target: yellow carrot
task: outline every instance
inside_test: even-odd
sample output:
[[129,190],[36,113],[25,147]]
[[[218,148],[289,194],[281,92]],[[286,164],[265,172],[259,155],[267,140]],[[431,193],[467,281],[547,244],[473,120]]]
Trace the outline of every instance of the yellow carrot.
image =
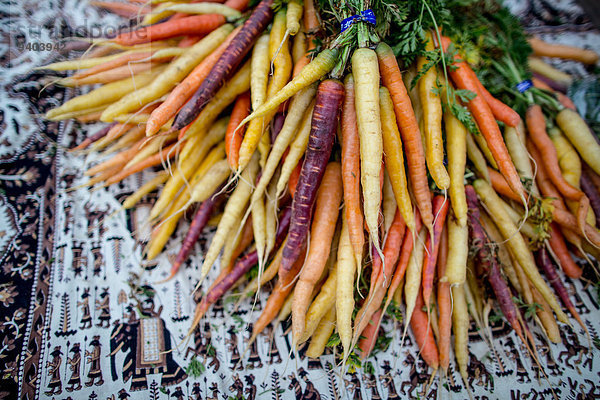
[[201,269],[201,274],[199,282],[196,289],[201,285],[211,268],[236,222],[242,217],[242,213],[246,206],[250,198],[252,190],[252,184],[255,180],[258,170],[258,158],[256,155],[243,172],[240,180],[236,188],[229,199],[225,207],[224,213],[219,225],[205,256]]
[[463,283],[466,278],[467,261],[469,249],[468,245],[469,233],[468,227],[466,224],[461,226],[456,220],[450,217],[447,222],[448,236],[448,254],[447,258],[445,276],[440,279],[444,282],[447,282],[453,285]]
[[[367,48],[360,48],[353,53],[352,60],[353,75],[355,82],[355,102],[357,122],[359,134],[361,167],[360,173],[363,196],[365,221],[369,231],[370,237],[378,253],[381,253],[381,248],[378,229],[379,213],[381,200],[380,187],[380,174],[383,151],[382,131],[378,88],[380,79],[378,62],[376,52]],[[341,314],[338,309],[338,320]]]
[[336,312],[336,308],[332,305],[329,310],[319,323],[315,334],[311,338],[311,340],[305,355],[312,358],[317,358],[321,356],[335,327]]
[[66,102],[59,107],[50,110],[46,113],[45,118],[52,119],[59,115],[92,108],[111,103],[117,100],[136,89],[144,87],[156,78],[160,71],[154,70],[153,71],[136,75],[132,77],[109,83],[87,93],[76,97]]
[[[279,94],[288,81],[292,68],[292,62],[288,44],[287,36],[285,34],[286,24],[285,11],[283,8],[275,15],[269,41],[269,56],[273,63],[274,72],[267,91],[267,99],[271,99]],[[273,109],[261,117],[251,121],[246,131],[239,151],[238,170],[243,169],[249,161],[252,154],[255,150],[268,125],[276,113],[276,109]],[[262,150],[268,152],[268,146]]]
[[[443,163],[444,159],[444,152],[442,136],[442,107],[440,97],[436,90],[439,80],[437,72],[437,68],[433,66],[418,80],[418,89],[420,100],[423,110],[423,132],[425,136],[426,162],[430,173],[438,188],[445,190],[450,186],[450,180]],[[426,51],[433,51],[434,47],[430,33],[426,32]],[[420,70],[430,61],[423,57],[418,57],[417,62],[417,69]]]
[[246,62],[230,80],[218,91],[210,102],[206,105],[198,116],[189,126],[183,137],[193,137],[204,133],[221,113],[226,108],[241,94],[247,91],[250,87],[250,75],[251,69],[250,62]]
[[126,198],[122,205],[123,209],[129,209],[136,205],[142,198],[154,190],[168,179],[169,175],[167,171],[162,171],[158,173],[157,172],[156,176],[148,181],[143,185],[135,192],[131,195]]
[[408,229],[413,233],[415,229],[415,221],[412,204],[408,190],[408,186],[404,164],[404,157],[402,148],[402,144],[391,97],[388,90],[384,87],[380,87],[380,98],[381,120],[382,125],[383,143],[385,158],[385,166],[389,174],[397,204]]
[[463,124],[450,112],[444,113],[448,158],[448,170],[450,182],[449,194],[453,211],[459,226],[465,226],[467,222],[467,207],[464,183],[464,177],[467,149],[467,131]]
[[212,32],[203,39],[191,47],[182,55],[169,64],[166,70],[149,85],[127,95],[120,100],[109,107],[102,115],[101,120],[105,122],[110,122],[118,115],[132,111],[166,94],[192,70],[198,63],[212,52],[227,36],[233,29],[232,24],[225,24]]
[[531,282],[554,311],[558,319],[565,324],[569,324],[569,320],[558,303],[552,292],[546,284],[539,272],[532,255],[524,239],[516,226],[507,214],[501,200],[491,186],[486,182],[482,180],[477,180],[472,184],[481,200],[485,205],[490,215],[501,232],[513,254]]
[[336,313],[337,329],[344,351],[344,360],[346,360],[351,352],[352,332],[352,314],[354,310],[354,280],[357,267],[354,257],[349,235],[346,219],[343,219],[342,229],[338,249],[338,255],[336,268],[338,277],[336,287]]
[[290,0],[287,6],[286,18],[287,32],[292,36],[296,35],[300,29],[300,19],[302,18],[303,8],[301,1],[297,0]]
[[[193,173],[203,161],[210,148],[223,139],[228,120],[224,118],[215,123],[202,142],[194,147],[190,146],[191,140],[186,143],[180,156],[179,162],[174,169],[171,177],[165,186],[160,196],[157,200],[152,209],[149,216],[150,219],[155,219],[167,208],[173,197],[190,178]],[[189,152],[194,152],[194,158],[187,163],[183,152],[190,148]]]

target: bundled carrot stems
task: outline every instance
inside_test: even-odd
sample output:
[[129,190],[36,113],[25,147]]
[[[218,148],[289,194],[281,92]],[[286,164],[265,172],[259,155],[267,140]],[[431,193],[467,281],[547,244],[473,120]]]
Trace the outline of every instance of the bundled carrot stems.
[[[410,328],[424,362],[445,377],[453,354],[458,370],[467,386],[468,338],[471,317],[493,349],[487,314],[492,309],[503,316],[528,351],[533,363],[539,364],[533,330],[538,328],[550,342],[560,343],[562,327],[576,324],[590,337],[565,288],[562,275],[599,281],[595,264],[600,254],[600,145],[567,96],[555,90],[571,80],[548,69],[539,57],[560,57],[594,65],[599,56],[587,50],[552,45],[526,36],[515,17],[495,2],[414,0],[398,3],[385,0],[299,1],[262,0],[248,10],[248,0],[228,0],[224,4],[191,2],[118,6],[100,1],[95,4],[120,15],[145,15],[140,27],[94,44],[97,48],[81,59],[51,64],[44,68],[74,73],[57,83],[72,86],[101,85],[48,112],[46,118],[56,120],[71,118],[108,123],[72,149],[73,153],[94,151],[103,159],[88,169],[89,185],[113,185],[145,170],[158,172],[125,201],[123,209],[134,207],[148,192],[159,191],[148,221],[154,227],[143,254],[150,261],[164,252],[167,241],[174,236],[181,244],[167,280],[174,278],[196,248],[195,243],[217,215],[216,231],[196,273],[201,294],[190,329],[190,335],[212,305],[233,289],[245,295],[267,296],[266,306],[257,318],[250,342],[268,325],[290,318],[293,347],[309,342],[307,355],[319,358],[327,345],[338,346],[343,367],[356,368],[378,348],[387,318],[403,319],[402,341]],[[195,207],[188,233],[177,233],[179,221]],[[214,268],[221,268],[215,281],[204,281]],[[577,265],[574,253],[589,261]]]

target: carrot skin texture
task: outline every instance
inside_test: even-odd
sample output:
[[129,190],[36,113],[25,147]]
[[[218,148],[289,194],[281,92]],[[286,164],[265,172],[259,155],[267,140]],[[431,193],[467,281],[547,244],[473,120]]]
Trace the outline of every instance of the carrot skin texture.
[[588,176],[586,172],[583,172],[581,176],[580,181],[581,188],[588,198],[596,219],[596,226],[600,228],[600,195],[595,187],[593,182]]
[[[439,336],[438,342],[439,360],[441,368],[445,371],[447,371],[449,364],[450,346],[452,326],[452,318],[453,306],[451,292],[451,285],[447,282],[442,282],[438,280],[436,296],[437,301]],[[437,277],[443,277],[445,273],[445,268],[447,260],[448,248],[449,245],[447,231],[442,231],[437,268]]]
[[[487,102],[479,94],[478,88],[473,79],[472,71],[468,65],[463,61],[456,60],[453,65],[458,68],[449,71],[450,75],[457,86],[461,89],[466,89],[474,92],[478,95],[468,103],[468,108],[472,113],[497,163],[500,170],[506,178],[510,186],[520,197],[524,202],[527,197],[515,167],[510,157],[497,123]],[[442,46],[445,51],[451,42],[448,37],[442,37]]]
[[230,75],[235,71],[251,48],[254,42],[270,22],[273,16],[273,12],[271,8],[274,0],[262,0],[260,4],[255,8],[252,14],[244,24],[241,29],[231,42],[229,47],[212,68],[210,73],[202,83],[196,92],[181,109],[175,118],[173,123],[172,130],[178,130],[191,123],[202,110],[214,95],[223,85]]
[[556,121],[565,135],[576,149],[581,157],[591,168],[596,174],[600,174],[600,159],[597,154],[600,154],[600,145],[595,135],[580,115],[576,111],[566,108],[557,114]]
[[418,123],[414,113],[411,101],[401,77],[399,66],[391,48],[384,43],[380,43],[376,50],[379,62],[383,84],[388,89],[393,100],[396,116],[407,159],[407,165],[412,188],[423,188],[427,190],[413,190],[415,197],[415,202],[420,212],[423,222],[428,229],[432,228],[433,222],[433,216],[431,208],[431,196],[428,186],[424,152]]
[[392,280],[390,277],[394,274],[394,269],[400,256],[403,241],[406,235],[406,225],[398,208],[396,208],[394,218],[386,237],[383,249],[383,253],[385,262],[385,269],[382,269],[383,263],[377,252],[373,252],[373,262],[370,287],[368,296],[363,305],[356,314],[354,332],[355,341],[367,328],[367,324],[376,311],[380,307],[386,292]]
[[553,222],[550,226],[550,236],[548,239],[548,243],[559,261],[562,270],[567,276],[573,279],[578,279],[582,276],[582,271],[572,258],[570,253],[567,247],[563,236],[557,224]]
[[430,300],[433,289],[433,282],[435,270],[440,244],[441,237],[449,206],[449,200],[443,196],[439,195],[433,199],[433,207],[434,213],[437,217],[435,221],[433,232],[433,236],[428,236],[426,240],[426,248],[425,257],[423,265],[422,278],[423,299],[426,306],[429,309]]
[[[240,259],[232,269],[229,274],[206,295],[205,299],[210,304],[214,303],[219,298],[239,279],[254,265],[258,262],[258,253],[255,249]],[[289,207],[282,212],[280,219],[280,224],[278,228],[275,247],[279,247],[283,241],[289,227],[291,211]]]
[[91,144],[97,141],[106,136],[111,129],[117,124],[114,122],[101,129],[87,138],[78,145],[69,150],[70,151],[80,150],[85,148]]
[[305,325],[305,315],[310,304],[310,296],[325,268],[329,255],[339,213],[339,209],[342,197],[341,166],[334,162],[327,166],[322,183],[317,194],[308,255],[295,287],[292,309],[292,330],[295,343],[302,335]]
[[531,46],[535,55],[540,56],[556,57],[558,58],[569,59],[581,62],[585,64],[596,64],[599,58],[598,54],[591,50],[586,50],[576,47],[558,44],[544,42],[544,41],[535,37],[533,37],[528,39],[529,43]]
[[303,163],[303,160],[297,164],[289,178],[289,184],[288,182],[290,196],[294,197],[294,196],[299,179]]
[[547,278],[564,305],[583,328],[587,331],[587,328],[579,315],[570,299],[569,294],[560,277],[555,269],[546,249],[542,247],[537,253],[537,260]]
[[286,114],[282,113],[277,113],[273,119],[272,122],[272,126],[270,130],[270,140],[271,144],[273,144],[277,138],[282,128],[285,121]]
[[471,245],[476,247],[476,256],[479,261],[479,265],[484,272],[494,292],[501,310],[510,324],[520,337],[521,328],[517,319],[517,312],[511,297],[511,293],[509,288],[501,274],[495,257],[490,257],[485,245],[489,242],[488,238],[479,221],[480,217],[476,192],[471,185],[465,187],[469,212],[469,226],[471,233],[472,241]]
[[[171,268],[169,279],[175,275],[183,263],[186,261],[190,254],[194,245],[200,236],[204,228],[207,224],[213,212],[225,198],[225,195],[214,196],[214,195],[202,203],[196,212],[191,223],[187,234],[182,243],[181,248]],[[218,189],[216,193],[220,193],[221,189]]]
[[360,159],[358,150],[359,146],[359,140],[355,106],[354,102],[355,98],[354,93],[354,81],[351,74],[345,80],[345,96],[343,105],[341,127],[342,131],[341,147],[344,204],[345,204],[344,212],[348,223],[349,234],[357,264],[358,266],[362,258],[364,241],[363,218],[360,199]]
[[134,31],[122,34],[113,39],[114,42],[123,45],[128,46],[160,40],[182,35],[208,33],[215,29],[226,22],[225,17],[217,14],[206,14],[186,17],[182,18],[176,23],[169,21],[149,26],[143,27]]
[[583,192],[569,183],[563,176],[560,169],[557,152],[546,130],[545,119],[540,105],[532,105],[527,110],[526,117],[527,127],[530,133],[529,137],[537,149],[544,163],[544,167],[549,177],[554,185],[565,198],[579,202],[577,216],[580,226],[584,228],[589,206],[589,201]]
[[476,76],[475,78],[479,92],[489,106],[495,118],[509,126],[513,127],[517,127],[521,120],[519,114],[507,105],[501,101],[492,96],[489,92],[481,83]]
[[411,232],[415,232],[415,221],[412,202],[408,190],[408,185],[404,163],[404,157],[396,115],[393,101],[387,88],[383,87],[379,88],[380,98],[380,105],[382,125],[382,131],[384,150],[384,157],[385,167],[388,173],[395,200],[408,228]]
[[237,97],[238,98],[231,113],[230,119],[228,123],[227,130],[225,137],[225,151],[227,155],[228,164],[233,168],[237,168],[238,157],[239,155],[239,150],[245,130],[241,129],[236,132],[236,128],[240,121],[248,115],[250,110],[250,96],[249,91]]
[[335,137],[339,114],[344,96],[344,87],[341,82],[334,80],[325,80],[319,86],[312,118],[311,131],[305,156],[297,186],[293,197],[292,214],[289,237],[284,248],[282,261],[280,269],[280,277],[284,276],[291,268],[301,253],[310,225],[312,209],[332,148]]
[[378,228],[379,212],[381,204],[380,177],[381,166],[383,155],[383,145],[378,85],[380,80],[377,55],[375,51],[367,48],[360,48],[353,52],[351,59],[355,82],[355,94],[356,98],[355,105],[359,137],[361,181],[363,200],[363,212],[370,238],[376,249],[381,255],[381,247]]
[[414,334],[416,342],[419,348],[421,356],[430,368],[437,369],[439,365],[439,355],[433,334],[433,330],[429,325],[428,314],[423,309],[424,304],[421,291],[419,291],[416,301],[414,310],[411,317],[410,324]]
[[188,74],[186,78],[182,81],[173,89],[165,100],[152,114],[147,122],[146,129],[147,137],[157,133],[161,127],[169,121],[195,92],[209,73],[216,62],[227,48],[241,27],[238,27],[231,32],[225,41],[203,60]]
[[379,326],[379,322],[383,315],[382,309],[378,309],[372,316],[371,320],[367,326],[363,331],[363,339],[359,340],[358,346],[360,350],[360,355],[363,360],[367,358],[375,346],[378,334],[379,333],[374,330]]

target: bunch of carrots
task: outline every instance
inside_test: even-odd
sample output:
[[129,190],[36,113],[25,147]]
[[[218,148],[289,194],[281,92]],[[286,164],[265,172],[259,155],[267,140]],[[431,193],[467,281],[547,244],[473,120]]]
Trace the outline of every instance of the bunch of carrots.
[[[532,89],[491,94],[451,37],[424,0],[431,19],[421,18],[420,54],[400,60],[394,50],[403,47],[369,18],[356,18],[332,35],[313,0],[278,2],[263,0],[248,11],[248,0],[228,0],[224,2],[95,3],[99,6],[128,17],[143,17],[139,27],[111,38],[96,39],[84,57],[41,67],[57,71],[75,71],[55,83],[67,86],[102,85],[46,113],[51,120],[74,118],[82,122],[104,121],[108,125],[82,141],[73,151],[98,153],[105,159],[84,172],[91,178],[86,186],[115,184],[140,171],[156,170],[156,174],[124,201],[123,209],[134,207],[143,197],[157,189],[160,193],[148,217],[154,229],[143,253],[149,261],[161,254],[188,209],[195,210],[168,279],[174,277],[207,227],[217,225],[199,273],[197,288],[204,287],[189,333],[195,329],[210,307],[236,287],[242,297],[267,295],[266,305],[254,325],[251,342],[271,323],[278,324],[291,317],[292,342],[296,348],[308,343],[307,356],[319,357],[334,334],[340,338],[343,365],[353,357],[365,358],[373,351],[386,313],[404,304],[402,339],[410,326],[423,358],[431,368],[447,373],[452,346],[460,374],[467,382],[468,336],[471,317],[489,346],[493,346],[487,317],[497,308],[539,364],[529,323],[537,324],[550,342],[560,343],[559,323],[571,325],[562,307],[588,332],[570,300],[561,273],[577,280],[584,273],[572,255],[586,258],[591,266],[600,257],[600,144],[562,90],[568,80],[537,57],[515,69],[510,58],[501,59],[495,67],[519,84],[523,78],[514,71],[537,72]],[[599,58],[593,52],[529,40],[535,56],[567,58],[594,65]],[[339,23],[370,11],[365,1],[347,0],[326,14]],[[220,265],[219,276],[207,286],[203,282],[215,265]]]

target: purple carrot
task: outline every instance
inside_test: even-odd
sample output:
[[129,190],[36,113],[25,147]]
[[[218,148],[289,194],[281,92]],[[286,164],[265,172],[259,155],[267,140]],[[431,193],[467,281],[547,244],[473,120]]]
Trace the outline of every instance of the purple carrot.
[[578,322],[587,333],[587,328],[575,308],[569,297],[569,294],[554,266],[547,252],[546,248],[542,247],[536,254],[537,264],[542,267],[545,275],[564,305]]
[[541,81],[545,83],[553,89],[553,90],[558,91],[564,94],[566,94],[567,88],[567,86],[543,75],[537,73],[533,73],[533,76]]
[[251,48],[253,44],[258,37],[264,30],[270,22],[273,16],[273,12],[272,7],[274,0],[262,0],[260,4],[255,8],[251,15],[233,39],[226,50],[217,61],[206,78],[198,89],[177,114],[171,129],[173,131],[181,129],[191,123],[213,97],[217,91],[221,88],[226,80],[232,75]]
[[589,200],[593,211],[594,211],[596,222],[596,226],[600,226],[600,194],[597,190],[595,186],[584,170],[581,175],[580,182],[581,189],[585,193]]
[[[216,301],[227,291],[247,272],[258,262],[258,254],[256,250],[253,251],[248,253],[238,260],[228,275],[227,275],[210,290],[203,301],[204,302],[208,303],[208,307]],[[286,235],[290,225],[291,215],[291,210],[288,206],[282,212],[280,216],[279,225],[277,230],[274,251],[280,247]]]
[[70,151],[74,151],[83,149],[107,135],[107,134],[113,126],[117,124],[116,122],[115,122],[108,125],[87,138],[81,143],[77,146],[69,150]]
[[338,120],[344,96],[344,86],[340,81],[330,79],[321,82],[318,88],[311,124],[311,129],[304,161],[302,165],[300,176],[296,187],[292,205],[292,218],[289,236],[284,248],[279,272],[281,280],[289,272],[300,255],[309,230],[313,205],[329,159],[337,130]]
[[495,256],[490,250],[489,244],[489,240],[480,222],[480,214],[476,192],[472,186],[469,185],[465,187],[468,209],[469,225],[471,236],[471,246],[475,248],[475,255],[483,272],[491,286],[502,312],[506,318],[523,342],[525,342],[521,327],[517,318],[517,310],[512,300],[511,291],[502,275]]
[[271,143],[274,143],[282,128],[285,120],[286,114],[282,113],[277,113],[273,119],[272,122],[272,126],[270,132],[270,137]]
[[194,245],[200,236],[203,230],[207,224],[213,212],[226,197],[224,193],[220,193],[222,188],[220,188],[214,193],[219,195],[213,195],[202,203],[196,212],[191,223],[187,234],[182,243],[181,248],[173,264],[172,265],[170,275],[164,280],[161,283],[168,281],[175,276],[181,266],[188,258]]

